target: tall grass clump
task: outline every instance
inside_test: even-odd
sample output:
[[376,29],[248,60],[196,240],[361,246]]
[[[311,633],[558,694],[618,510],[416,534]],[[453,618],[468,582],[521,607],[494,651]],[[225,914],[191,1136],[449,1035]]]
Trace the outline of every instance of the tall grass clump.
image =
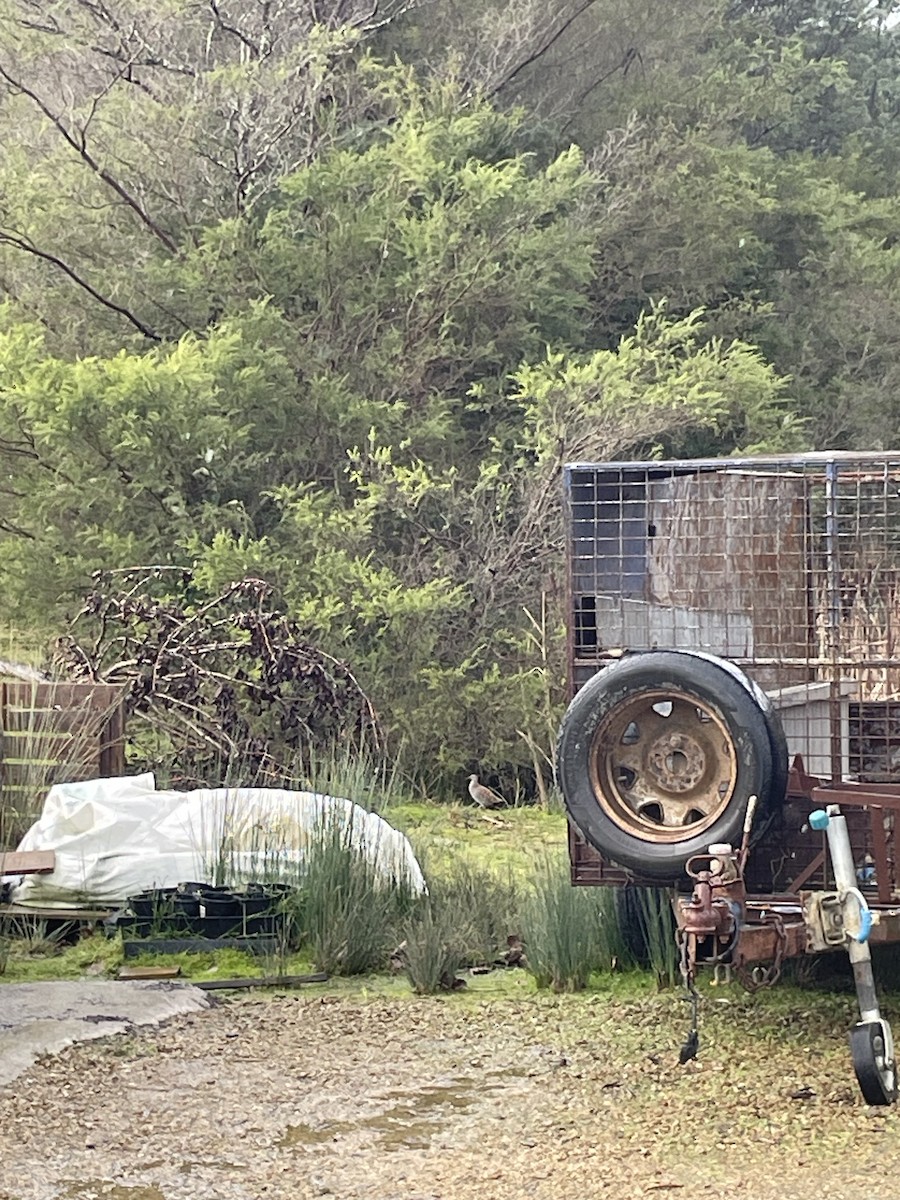
[[380,813],[403,800],[402,782],[397,771],[397,757],[388,758],[371,750],[364,745],[332,743],[326,751],[310,749],[304,769],[298,773],[305,790],[351,800],[368,811]]
[[675,934],[676,928],[670,891],[660,888],[639,888],[641,919],[649,967],[660,989],[675,986],[679,978],[678,954]]
[[508,936],[521,936],[522,900],[521,888],[510,869],[503,872],[477,864],[459,855],[428,874],[430,895],[436,907],[450,915],[457,929],[457,939],[463,953],[465,965],[474,966],[492,964],[507,947]]
[[440,990],[452,989],[458,971],[466,965],[467,955],[461,933],[465,915],[461,909],[428,895],[418,900],[404,928],[403,958],[406,975],[414,992],[419,995],[432,994]]
[[510,872],[500,873],[458,857],[442,863],[441,867],[429,873],[429,894],[416,903],[404,925],[404,965],[411,985],[417,994],[426,994],[453,987],[456,972],[465,967],[488,965],[496,962],[507,949],[509,937],[519,938],[521,934],[521,890]]
[[365,848],[354,844],[350,825],[326,814],[310,834],[305,847],[295,921],[311,950],[317,968],[332,974],[352,975],[368,973],[385,967],[391,950],[396,946],[404,918],[412,908],[413,894],[409,883],[401,878],[386,878],[366,855]]
[[617,891],[615,896],[618,922],[626,960],[635,966],[651,971],[660,989],[676,985],[679,979],[678,951],[675,936],[675,922],[671,901],[671,891],[662,888],[626,887]]
[[526,900],[523,920],[528,966],[539,988],[550,988],[556,992],[573,992],[586,988],[591,972],[611,969],[618,945],[618,933],[613,897],[605,889],[575,888],[571,883],[567,864],[559,857],[545,859],[535,874],[533,891]]

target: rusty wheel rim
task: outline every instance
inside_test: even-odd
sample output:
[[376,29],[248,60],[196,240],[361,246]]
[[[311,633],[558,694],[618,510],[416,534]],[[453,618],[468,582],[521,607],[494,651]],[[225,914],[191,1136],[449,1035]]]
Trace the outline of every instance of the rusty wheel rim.
[[590,764],[594,794],[603,811],[623,830],[645,841],[660,843],[680,842],[703,832],[715,823],[731,802],[736,782],[737,755],[734,741],[717,709],[686,693],[668,690],[644,692],[620,703],[599,724],[592,742]]

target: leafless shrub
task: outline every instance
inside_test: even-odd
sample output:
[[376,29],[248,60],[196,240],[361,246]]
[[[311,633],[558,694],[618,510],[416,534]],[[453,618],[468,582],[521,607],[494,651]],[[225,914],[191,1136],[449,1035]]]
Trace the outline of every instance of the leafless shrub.
[[295,623],[272,607],[272,587],[257,578],[242,579],[208,601],[191,606],[172,597],[190,587],[190,572],[156,568],[100,578],[74,622],[71,633],[60,641],[55,661],[73,678],[126,684],[126,714],[151,724],[158,742],[165,742],[184,782],[206,782],[211,776],[227,779],[231,768],[239,768],[242,778],[273,785],[292,779],[308,756],[338,741],[365,737],[377,745],[377,725],[373,708],[348,666],[308,643]]

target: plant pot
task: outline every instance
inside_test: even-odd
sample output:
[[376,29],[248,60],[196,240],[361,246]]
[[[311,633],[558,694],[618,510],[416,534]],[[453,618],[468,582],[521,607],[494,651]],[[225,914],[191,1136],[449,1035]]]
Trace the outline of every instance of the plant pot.
[[203,936],[211,938],[218,938],[243,935],[243,909],[238,897],[229,889],[208,887],[203,889],[199,896],[200,916],[200,929]]
[[[149,926],[154,935],[172,934],[177,936],[195,932],[200,915],[199,897],[174,888],[162,889],[150,889],[129,898],[129,907],[142,928]],[[139,936],[149,936],[145,933]]]

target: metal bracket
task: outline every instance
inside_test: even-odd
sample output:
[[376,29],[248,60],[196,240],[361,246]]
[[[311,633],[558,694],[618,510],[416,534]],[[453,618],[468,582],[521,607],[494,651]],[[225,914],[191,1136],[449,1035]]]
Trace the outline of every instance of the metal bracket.
[[844,905],[838,892],[810,892],[802,895],[803,912],[807,935],[807,948],[809,952],[820,952],[842,947],[846,944],[847,934],[845,927]]

